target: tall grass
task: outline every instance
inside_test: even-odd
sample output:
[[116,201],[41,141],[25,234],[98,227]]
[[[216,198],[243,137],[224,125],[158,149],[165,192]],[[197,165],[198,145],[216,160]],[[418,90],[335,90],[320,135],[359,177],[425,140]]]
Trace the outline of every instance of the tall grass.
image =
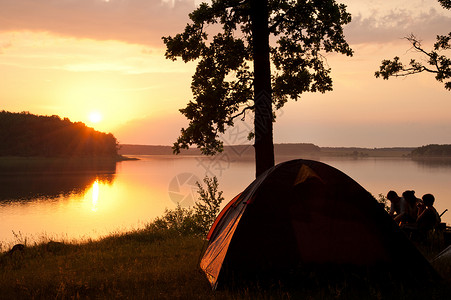
[[26,248],[25,250],[4,254],[0,259],[0,291],[2,299],[45,299],[58,298],[63,299],[75,297],[104,298],[114,298],[119,297],[149,299],[162,299],[192,297],[196,298],[199,290],[208,289],[208,285],[199,274],[197,263],[202,244],[202,240],[198,237],[192,236],[181,236],[172,232],[152,232],[148,230],[142,230],[125,234],[113,235],[102,240],[83,244],[68,244],[56,242],[50,242]]

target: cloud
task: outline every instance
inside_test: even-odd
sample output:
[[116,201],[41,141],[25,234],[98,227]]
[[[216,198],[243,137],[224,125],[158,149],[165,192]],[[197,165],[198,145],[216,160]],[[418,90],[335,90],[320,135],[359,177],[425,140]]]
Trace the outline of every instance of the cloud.
[[176,0],[174,4],[158,0],[41,0],[37,1],[25,0],[0,0],[0,16],[1,24],[0,31],[42,31],[64,36],[102,40],[115,40],[152,46],[162,46],[161,36],[170,35],[182,31],[188,20],[188,13],[194,10],[194,0]]
[[12,47],[12,43],[10,42],[1,42],[0,45],[0,54],[3,54],[5,49]]
[[[161,36],[173,35],[182,31],[189,20],[187,15],[195,9],[195,0],[78,0],[0,0],[0,20],[2,20],[0,31],[42,31],[63,36],[101,40],[116,40],[144,45],[152,47],[163,47]],[[444,29],[451,28],[451,18],[448,10],[441,8],[436,0],[395,0],[391,1],[365,0],[340,0],[348,6],[348,10],[353,16],[353,20],[346,28],[345,32],[350,43],[384,42],[397,40],[413,33],[424,39],[433,39],[436,34],[445,34]]]
[[451,16],[449,11],[429,5],[422,6],[402,6],[398,3],[399,7],[394,5],[385,10],[382,6],[377,9],[355,11],[352,14],[352,22],[345,27],[345,32],[347,39],[351,44],[366,43],[381,43],[398,41],[412,33],[423,41],[430,41],[434,40],[437,34],[447,34],[451,26]]

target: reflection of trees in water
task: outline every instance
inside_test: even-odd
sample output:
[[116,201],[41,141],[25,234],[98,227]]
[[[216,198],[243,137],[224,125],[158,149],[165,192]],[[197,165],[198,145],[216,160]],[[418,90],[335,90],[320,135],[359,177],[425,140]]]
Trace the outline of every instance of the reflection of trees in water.
[[412,161],[423,167],[430,168],[451,168],[451,158],[449,157],[439,157],[435,158],[412,158]]
[[112,184],[114,180],[116,171],[116,162],[98,161],[96,162],[92,160],[86,161],[81,161],[76,161],[61,163],[55,163],[55,161],[44,163],[32,163],[28,165],[22,164],[18,164],[14,167],[11,165],[6,166],[0,164],[0,202],[21,201],[29,201],[41,198],[47,198],[51,199],[76,194],[82,194],[97,180],[103,183]]

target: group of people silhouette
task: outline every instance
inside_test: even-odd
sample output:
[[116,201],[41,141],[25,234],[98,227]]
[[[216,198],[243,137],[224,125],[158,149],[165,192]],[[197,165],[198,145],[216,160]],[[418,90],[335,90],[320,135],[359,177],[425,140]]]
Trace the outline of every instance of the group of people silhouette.
[[420,232],[427,232],[437,227],[441,222],[441,218],[434,206],[435,198],[432,194],[426,194],[420,199],[415,196],[415,191],[411,190],[407,190],[400,196],[394,191],[392,190],[387,193],[387,198],[391,203],[389,213],[400,226],[402,228],[408,230],[414,230]]

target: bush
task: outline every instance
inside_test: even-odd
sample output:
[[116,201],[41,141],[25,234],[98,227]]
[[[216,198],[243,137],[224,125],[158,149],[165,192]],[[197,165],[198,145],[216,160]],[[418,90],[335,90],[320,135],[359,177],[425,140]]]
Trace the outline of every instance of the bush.
[[210,178],[207,176],[202,180],[206,185],[206,189],[198,182],[197,182],[199,198],[194,207],[182,208],[179,203],[176,208],[171,210],[166,209],[162,217],[157,217],[152,223],[148,225],[148,229],[155,230],[165,230],[177,232],[178,234],[185,235],[203,235],[207,234],[216,217],[219,212],[221,203],[224,199],[222,196],[223,192],[218,190],[218,181],[216,177]]
[[150,224],[148,226],[149,229],[157,230],[174,231],[182,235],[200,234],[202,232],[198,223],[197,218],[194,214],[193,209],[189,208],[182,208],[179,203],[176,208],[171,210],[166,209],[162,217],[158,217]]
[[382,205],[384,209],[388,212],[390,211],[390,205],[389,201],[386,197],[385,195],[380,193],[378,196],[377,201]]
[[203,180],[207,187],[205,190],[199,182],[196,183],[198,187],[199,200],[195,203],[194,212],[195,217],[198,224],[203,234],[207,234],[210,228],[214,222],[219,212],[221,203],[224,199],[222,196],[223,192],[221,191],[218,192],[218,182],[216,177],[210,178],[206,176]]

